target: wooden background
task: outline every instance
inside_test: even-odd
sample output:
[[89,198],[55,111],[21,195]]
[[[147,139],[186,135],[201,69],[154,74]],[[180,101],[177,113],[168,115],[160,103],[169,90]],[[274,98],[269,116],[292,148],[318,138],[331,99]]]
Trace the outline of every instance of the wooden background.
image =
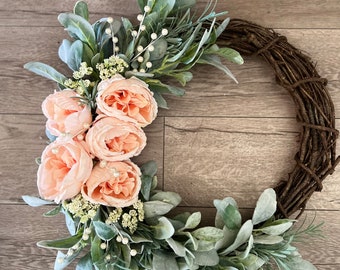
[[[149,142],[147,147],[137,159],[138,163],[152,159],[158,162],[160,187],[180,193],[183,198],[180,210],[202,210],[205,216],[204,222],[208,224],[214,214],[212,203],[213,199],[232,195],[246,212],[253,208],[256,199],[263,189],[273,185],[279,180],[286,177],[293,165],[293,155],[297,151],[299,126],[295,121],[295,108],[287,93],[275,84],[272,72],[260,59],[247,59],[243,66],[229,65],[240,83],[236,84],[222,75],[220,71],[207,67],[199,67],[194,69],[194,79],[186,86],[187,94],[182,98],[167,97],[170,110],[160,110],[157,120],[146,129]],[[46,144],[44,133],[44,120],[40,107],[42,100],[55,89],[54,83],[30,73],[22,68],[27,61],[43,61],[62,71],[66,69],[57,56],[57,50],[62,39],[68,37],[56,19],[60,12],[71,11],[75,1],[45,0],[0,0],[0,76],[1,80],[0,119],[0,269],[53,269],[55,252],[37,248],[35,244],[38,240],[54,238],[67,235],[62,215],[55,218],[43,218],[42,214],[48,207],[34,209],[24,205],[20,195],[37,195],[35,157],[39,157]],[[247,19],[275,29],[279,32],[286,35],[291,43],[307,52],[316,62],[321,75],[329,79],[329,90],[336,106],[336,115],[340,117],[340,0],[234,0],[224,1],[220,0],[216,10],[229,10],[231,17]],[[340,167],[334,174],[326,180],[324,190],[314,195],[308,206],[307,217],[310,221],[316,215],[316,223],[324,221],[324,239],[311,240],[310,245],[300,244],[302,254],[320,269],[340,269]],[[89,0],[92,21],[105,16],[135,18],[138,10],[134,0]],[[198,0],[198,8],[203,9],[206,0]]]

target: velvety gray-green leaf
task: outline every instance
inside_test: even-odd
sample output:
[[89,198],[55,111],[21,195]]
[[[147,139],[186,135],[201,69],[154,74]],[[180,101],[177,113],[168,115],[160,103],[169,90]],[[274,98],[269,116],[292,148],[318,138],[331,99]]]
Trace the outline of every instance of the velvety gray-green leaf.
[[203,252],[193,251],[194,256],[195,256],[194,260],[196,264],[203,266],[214,266],[218,264],[219,262],[219,257],[216,251],[217,250],[211,250]]
[[81,234],[76,234],[78,235],[71,236],[71,237],[54,240],[47,240],[39,241],[37,244],[38,247],[41,247],[51,249],[68,249],[72,247],[80,241],[82,236]]
[[47,201],[37,197],[27,195],[23,195],[22,198],[26,204],[27,204],[32,207],[37,207],[45,205],[55,204],[55,202],[51,201]]
[[245,222],[240,229],[233,244],[226,248],[224,251],[220,252],[220,255],[224,256],[228,254],[236,249],[248,241],[249,241],[250,236],[252,235],[253,225],[251,220],[249,220]]
[[70,48],[72,43],[69,40],[65,39],[64,39],[59,47],[58,51],[58,55],[61,60],[65,63],[67,64],[68,62]]
[[[168,109],[168,106],[166,101],[161,94],[156,91],[153,91],[155,100],[156,100],[158,107],[165,109]],[[152,91],[152,88],[151,89]]]
[[68,66],[74,71],[77,71],[79,68],[82,61],[83,51],[83,43],[79,40],[75,40],[77,41],[73,42],[69,50],[69,54],[67,62]]
[[210,241],[212,242],[216,242],[223,238],[223,232],[222,230],[215,227],[207,226],[208,227],[203,227],[196,230],[192,232],[192,235],[196,238],[200,240]]
[[26,64],[25,63],[24,68],[25,68],[32,72],[33,72],[39,75],[54,81],[61,85],[64,85],[64,81],[67,79],[64,75],[60,73],[50,66],[40,62],[30,62]]
[[179,194],[174,192],[169,192],[162,191],[155,193],[150,199],[150,201],[159,201],[171,204],[175,207],[181,202],[181,198]]
[[108,241],[114,238],[118,233],[117,229],[114,227],[106,224],[100,221],[94,221],[93,223],[96,234],[103,240]]
[[89,45],[93,52],[97,51],[96,50],[96,40],[94,31],[91,24],[86,20],[82,17],[78,15],[69,13],[61,13],[58,17],[59,22],[61,23],[70,34],[72,37],[76,37],[77,38],[83,42]]
[[80,259],[76,267],[76,270],[91,270],[93,269],[91,255],[89,252],[88,254],[87,254]]
[[59,204],[58,206],[51,210],[43,214],[43,216],[47,217],[51,217],[56,215],[60,213],[62,208],[61,204],[60,206]]
[[175,254],[181,257],[185,257],[186,253],[186,249],[183,244],[179,242],[174,240],[171,238],[167,239],[166,240],[166,241],[174,252],[175,252]]
[[158,169],[157,168],[157,163],[155,161],[151,160],[152,161],[149,161],[143,164],[140,169],[141,169],[141,171],[143,175],[147,175],[153,177],[155,175],[156,175]]
[[158,224],[154,226],[152,226],[154,238],[157,239],[161,240],[171,238],[175,231],[170,221],[165,217],[160,217],[158,220]]
[[277,205],[275,192],[273,189],[269,188],[264,191],[260,196],[257,202],[254,212],[252,220],[254,225],[256,225],[263,222],[268,220],[270,218],[275,214]]
[[89,13],[87,3],[83,1],[79,1],[75,4],[73,12],[77,15],[81,16],[82,17],[86,20],[88,21],[89,19]]
[[152,269],[155,270],[179,270],[176,260],[175,256],[168,254],[158,252],[154,252],[156,253],[153,256]]
[[255,236],[254,241],[255,244],[272,245],[280,243],[285,239],[281,236],[275,235],[258,235],[260,236]]
[[144,203],[144,213],[146,218],[150,218],[164,215],[174,208],[174,207],[172,204],[164,202],[158,201],[148,201]]
[[93,263],[95,263],[101,260],[104,254],[104,252],[100,247],[101,243],[102,243],[101,239],[97,236],[95,236],[91,242],[91,246],[90,253],[91,251],[91,256]]
[[201,220],[201,212],[196,212],[192,214],[188,217],[188,218],[185,224],[184,228],[187,229],[193,229],[195,228],[200,224]]

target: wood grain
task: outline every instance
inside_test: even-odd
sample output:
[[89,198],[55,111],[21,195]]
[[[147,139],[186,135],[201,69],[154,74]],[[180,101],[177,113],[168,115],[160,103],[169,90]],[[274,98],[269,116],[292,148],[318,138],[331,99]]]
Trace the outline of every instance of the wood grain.
[[[239,85],[224,76],[221,72],[205,66],[193,69],[194,79],[185,87],[187,92],[183,98],[167,97],[170,110],[160,110],[158,119],[146,129],[148,144],[142,155],[134,160],[139,164],[150,159],[156,160],[159,166],[158,178],[160,188],[179,192],[183,198],[182,204],[173,214],[185,211],[202,211],[204,225],[211,224],[214,219],[215,211],[212,207],[212,199],[233,196],[242,208],[242,213],[249,218],[258,195],[265,188],[286,177],[293,164],[292,157],[297,150],[299,126],[295,120],[295,107],[284,89],[277,86],[271,70],[261,60],[246,58],[244,66],[228,65],[238,80]],[[58,58],[57,51],[61,42],[67,35],[56,19],[59,13],[72,11],[75,0],[41,0],[19,1],[1,0],[0,5],[0,77],[1,81],[0,96],[0,217],[0,269],[40,270],[53,269],[55,252],[38,248],[35,243],[40,240],[66,236],[67,232],[62,215],[54,218],[43,218],[42,214],[50,207],[31,208],[23,204],[21,198],[22,194],[37,195],[35,157],[39,156],[46,144],[44,132],[44,118],[41,113],[41,101],[56,88],[54,83],[23,70],[24,63],[31,61],[41,61],[49,64],[64,73],[70,74]],[[336,117],[340,116],[340,19],[340,7],[339,0],[282,1],[278,0],[230,0],[226,1],[220,0],[217,6],[217,11],[228,10],[231,17],[247,19],[272,28],[287,36],[290,42],[310,55],[316,63],[321,75],[329,80],[329,87],[336,109]],[[308,205],[307,215],[309,220],[316,216],[316,222],[325,221],[324,229],[325,239],[311,240],[312,246],[300,245],[303,256],[317,265],[320,270],[340,270],[340,168],[325,181],[323,191],[314,195]],[[134,0],[90,0],[91,21],[107,16],[135,18],[139,10]],[[198,0],[197,10],[203,10],[207,0]]]
[[[248,19],[261,24],[276,28],[317,28],[340,28],[340,23],[339,21],[340,7],[338,0],[310,0],[307,5],[305,1],[285,0],[287,1],[273,0],[256,0],[256,8],[253,7],[254,1],[250,0],[238,1],[240,0],[230,0],[226,1],[218,1],[216,11],[229,11],[229,16]],[[42,25],[49,26],[54,26],[58,25],[57,16],[60,12],[68,12],[73,9],[74,1],[70,0],[59,1],[57,0],[42,0],[18,1],[2,0],[0,4],[0,25],[9,26],[15,26],[19,25],[24,27],[28,25],[38,26]],[[92,19],[97,19],[106,16],[112,16],[119,17],[123,16],[131,18],[135,16],[139,11],[138,7],[135,0],[105,0],[100,1],[88,1]],[[208,1],[204,0],[197,0],[197,8],[200,12],[204,9]]]

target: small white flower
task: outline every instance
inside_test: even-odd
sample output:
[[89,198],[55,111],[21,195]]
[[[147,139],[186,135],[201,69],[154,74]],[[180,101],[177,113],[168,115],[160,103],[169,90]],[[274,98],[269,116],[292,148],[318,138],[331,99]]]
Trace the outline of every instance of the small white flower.
[[89,239],[89,235],[87,234],[83,234],[82,238],[85,242],[86,241]]
[[145,73],[146,72],[145,69],[142,68],[138,71],[141,73]]
[[132,257],[133,257],[137,255],[137,251],[135,249],[131,249],[130,254]]
[[104,248],[105,250],[107,246],[106,243],[101,243],[100,248],[104,250]]
[[112,39],[113,43],[116,43],[114,44],[118,43],[118,38],[117,37],[113,37]]
[[112,17],[109,17],[108,16],[107,21],[109,24],[113,23],[113,18]]
[[144,16],[141,14],[140,14],[137,16],[137,20],[141,22],[142,20],[143,22]]
[[163,36],[164,36],[168,35],[168,30],[165,28],[161,30],[163,31],[161,32]]
[[139,52],[142,52],[144,50],[143,46],[139,45],[137,48],[138,53]]
[[122,238],[119,234],[116,238],[116,241],[120,243],[121,241],[122,243]]
[[148,49],[150,52],[154,51],[154,46],[153,45],[150,45],[149,44]]
[[123,239],[122,237],[122,242],[124,245],[128,244],[129,241],[128,238],[124,237]]
[[152,41],[153,40],[157,39],[157,37],[158,37],[156,33],[152,33],[151,36]]
[[137,59],[138,62],[142,63],[144,60],[145,59],[141,56],[140,55]]
[[152,63],[151,62],[147,62],[146,65],[147,68],[151,68],[152,67]]
[[145,31],[146,30],[146,26],[145,25],[141,25],[140,28],[141,31]]
[[149,6],[145,6],[144,9],[145,12],[147,13],[151,11],[151,8]]
[[114,51],[117,52],[119,51],[119,47],[117,46],[115,46]]
[[110,28],[106,28],[108,29],[105,29],[105,33],[109,35],[113,34],[112,33],[111,29]]
[[132,36],[135,37],[136,37],[138,33],[137,32],[136,30],[135,30],[131,32]]
[[84,232],[86,234],[91,234],[91,229],[90,228],[86,228]]

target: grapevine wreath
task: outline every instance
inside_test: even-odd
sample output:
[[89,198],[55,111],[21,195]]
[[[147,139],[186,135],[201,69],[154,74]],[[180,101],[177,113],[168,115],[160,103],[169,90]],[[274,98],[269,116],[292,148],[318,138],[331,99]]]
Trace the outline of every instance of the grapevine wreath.
[[[267,28],[242,20],[218,19],[227,12],[216,13],[211,2],[200,16],[191,14],[196,1],[174,0],[137,0],[142,12],[137,16],[138,24],[133,24],[127,19],[103,18],[90,25],[87,4],[81,1],[77,2],[72,13],[61,13],[58,18],[73,40],[64,39],[59,48],[59,57],[73,72],[68,78],[48,65],[38,62],[27,63],[24,68],[57,82],[59,89],[45,98],[42,104],[43,113],[47,117],[46,134],[50,141],[38,161],[37,183],[40,197],[22,196],[30,206],[58,204],[44,216],[53,216],[61,212],[65,215],[67,228],[72,236],[63,239],[42,241],[37,246],[58,250],[54,269],[64,269],[78,257],[76,269],[151,269],[155,270],[198,269],[222,270],[249,269],[316,269],[312,264],[302,258],[293,244],[304,233],[318,232],[319,225],[310,225],[305,229],[293,229],[294,220],[288,218],[296,213],[300,216],[313,192],[322,190],[322,181],[332,173],[339,160],[334,151],[338,132],[335,128],[334,106],[326,88],[326,80],[319,76],[312,62],[307,56],[287,42],[286,38]],[[158,107],[167,107],[163,94],[184,95],[182,87],[166,84],[163,77],[173,78],[183,86],[192,79],[191,68],[197,64],[209,64],[221,70],[235,80],[228,68],[221,62],[221,58],[241,64],[243,60],[241,55],[260,55],[272,66],[278,83],[288,90],[297,108],[297,118],[302,127],[299,150],[295,156],[296,165],[287,179],[264,191],[258,200],[252,218],[243,223],[236,201],[230,197],[213,200],[217,211],[214,225],[200,228],[201,212],[183,213],[176,216],[167,214],[182,201],[176,192],[157,190],[156,163],[152,160],[139,167],[129,159],[140,154],[147,142],[143,129],[156,118]]]

